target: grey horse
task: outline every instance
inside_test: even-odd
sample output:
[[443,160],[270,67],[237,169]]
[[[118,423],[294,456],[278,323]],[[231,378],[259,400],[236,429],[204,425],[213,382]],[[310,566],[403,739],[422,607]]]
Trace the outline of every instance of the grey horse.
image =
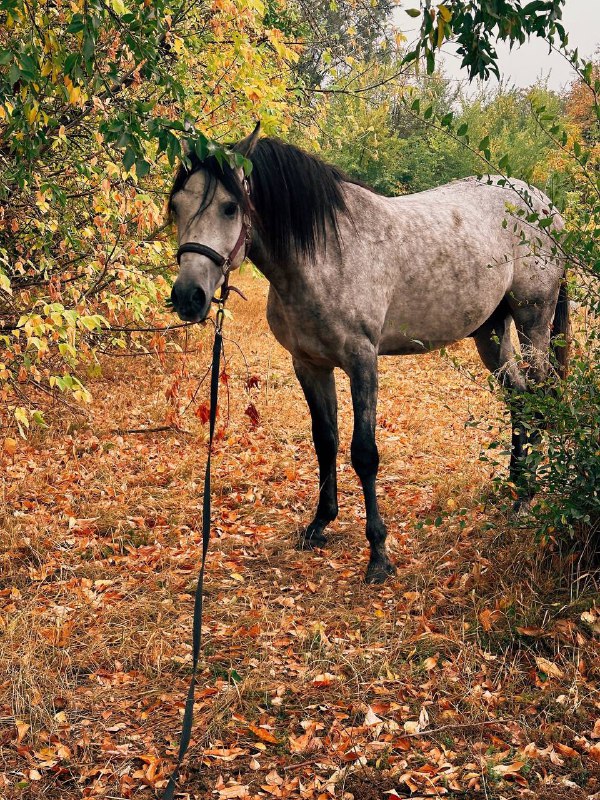
[[[213,296],[229,269],[237,269],[247,255],[269,280],[268,321],[275,338],[289,351],[311,413],[313,437],[320,471],[320,491],[315,517],[301,534],[301,545],[308,548],[325,544],[324,528],[337,517],[336,455],[338,448],[337,409],[334,368],[341,368],[350,379],[354,418],[351,458],[363,488],[366,511],[366,536],[371,547],[366,582],[380,583],[396,571],[386,552],[386,527],[378,509],[376,482],[379,460],[375,437],[378,384],[377,356],[423,353],[472,336],[483,362],[516,397],[547,379],[555,336],[561,336],[563,345],[568,335],[568,303],[563,264],[552,243],[552,230],[564,226],[547,196],[519,181],[468,178],[416,194],[385,198],[310,154],[274,138],[260,137],[258,128],[234,147],[254,164],[248,183],[239,169],[219,164],[213,155],[201,161],[195,156],[178,171],[168,203],[178,230],[180,270],[172,291],[172,304],[182,320],[201,321],[208,315]],[[513,429],[510,474],[524,497],[532,493],[531,482],[523,479],[531,436],[512,405]],[[511,341],[510,322],[514,322],[528,363],[521,369]],[[554,219],[548,227],[529,224],[518,208]],[[555,346],[555,373],[565,374],[568,348]]]

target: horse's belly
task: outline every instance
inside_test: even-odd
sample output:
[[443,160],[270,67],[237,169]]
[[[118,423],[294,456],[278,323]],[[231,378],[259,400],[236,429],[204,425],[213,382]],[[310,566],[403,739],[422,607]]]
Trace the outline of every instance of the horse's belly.
[[417,295],[411,298],[410,304],[405,300],[391,304],[384,322],[379,343],[379,354],[415,354],[431,351],[460,340],[469,336],[489,318],[504,296],[505,290],[502,283],[496,290],[481,296],[469,297],[470,302],[460,303],[460,297],[454,297],[454,302],[448,302],[447,298],[428,299]]
[[423,341],[400,336],[387,336],[380,341],[378,351],[379,355],[411,355],[424,353],[439,349],[454,343],[458,339],[446,340],[433,340]]
[[419,263],[417,253],[412,263],[408,260],[391,295],[381,330],[379,352],[383,354],[427,352],[467,337],[488,320],[504,297],[512,281],[512,263],[498,265],[493,269],[474,267],[466,252],[457,264],[450,261],[423,265]]

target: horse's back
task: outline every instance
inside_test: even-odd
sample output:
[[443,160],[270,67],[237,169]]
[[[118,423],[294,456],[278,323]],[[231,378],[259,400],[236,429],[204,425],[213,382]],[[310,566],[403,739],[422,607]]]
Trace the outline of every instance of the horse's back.
[[[500,177],[486,179],[469,178],[419,193],[395,198],[367,197],[362,189],[353,191],[356,201],[357,234],[348,248],[348,272],[358,269],[365,275],[364,261],[371,262],[373,278],[387,288],[386,306],[378,349],[383,353],[408,353],[431,349],[468,336],[488,319],[504,298],[525,277],[531,284],[532,268],[523,264],[527,257],[521,234],[521,221],[514,214],[514,209],[524,204],[521,194],[529,193],[536,208],[550,202],[545,196],[520,181],[504,186]],[[374,293],[381,299],[375,284]]]
[[424,352],[467,337],[487,321],[506,297],[516,293],[526,302],[551,295],[559,279],[558,268],[547,270],[547,259],[532,257],[524,240],[524,222],[514,211],[519,207],[527,209],[527,199],[540,214],[550,209],[550,201],[540,192],[516,180],[505,186],[500,175],[486,179],[468,178],[415,194],[386,199],[362,187],[346,184],[345,192],[348,214],[339,214],[340,248],[327,246],[314,263],[292,268],[301,278],[283,294],[272,289],[268,309],[269,323],[279,342],[298,357],[341,366],[368,339],[382,355]]

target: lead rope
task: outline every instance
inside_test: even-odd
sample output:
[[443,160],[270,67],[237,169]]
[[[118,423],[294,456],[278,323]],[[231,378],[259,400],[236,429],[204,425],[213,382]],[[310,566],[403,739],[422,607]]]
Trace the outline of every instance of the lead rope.
[[215,324],[215,337],[213,346],[210,391],[209,432],[209,440],[204,482],[202,521],[202,558],[194,600],[192,644],[192,673],[185,705],[177,762],[162,796],[162,800],[172,800],[177,783],[181,766],[189,745],[192,731],[194,700],[198,665],[202,640],[203,588],[206,559],[210,537],[211,513],[211,460],[216,417],[223,335],[224,307],[229,291],[227,275],[219,298]]

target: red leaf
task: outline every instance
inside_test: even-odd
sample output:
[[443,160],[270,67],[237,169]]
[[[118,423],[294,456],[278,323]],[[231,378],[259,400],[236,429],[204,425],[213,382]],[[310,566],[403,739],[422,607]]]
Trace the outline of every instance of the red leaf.
[[258,411],[252,402],[250,403],[246,409],[244,413],[249,417],[252,427],[256,427],[260,420],[260,416]]
[[255,375],[248,377],[246,384],[246,387],[248,390],[259,387],[260,383],[261,380],[259,376]]
[[210,410],[208,404],[204,403],[196,408],[194,415],[200,420],[202,424],[206,424],[209,420],[210,416]]

